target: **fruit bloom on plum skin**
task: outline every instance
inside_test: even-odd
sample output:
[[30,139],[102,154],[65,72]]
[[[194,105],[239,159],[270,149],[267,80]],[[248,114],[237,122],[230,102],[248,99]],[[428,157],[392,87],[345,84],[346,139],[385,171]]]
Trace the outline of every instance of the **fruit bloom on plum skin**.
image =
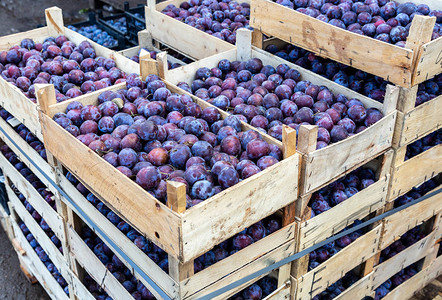
[[308,81],[301,80],[301,74],[284,63],[275,68],[269,65],[264,65],[260,59],[254,58],[245,62],[221,60],[216,68],[209,69],[204,67],[197,70],[193,81],[190,85],[184,82],[177,83],[179,87],[210,103],[219,108],[230,112],[241,120],[250,124],[259,130],[277,139],[282,140],[282,128],[284,124],[298,131],[300,125],[317,125],[319,129],[317,140],[317,149],[323,148],[331,143],[338,142],[362,131],[382,119],[383,115],[380,111],[374,108],[365,108],[362,102],[356,99],[349,99],[341,94],[333,94],[327,87],[315,85]]
[[398,207],[408,203],[421,197],[441,185],[441,182],[433,178],[423,183],[419,186],[414,188],[410,191],[403,195],[397,198],[394,203],[395,207]]
[[205,32],[209,34],[233,44],[236,42],[236,33],[237,29],[245,27],[248,28],[250,12],[250,5],[244,2],[240,3],[233,1],[205,0],[191,0],[181,3],[179,8],[172,4],[167,5],[161,12],[173,18]]
[[[131,74],[126,77],[128,89],[104,92],[98,96],[99,106],[83,105],[75,101],[66,107],[66,113],[58,113],[54,115],[54,121],[66,129],[87,146],[101,155],[107,161],[126,175],[132,178],[142,187],[159,200],[166,204],[166,180],[178,181],[186,185],[188,208],[204,200],[273,165],[282,159],[282,153],[279,148],[264,141],[259,133],[253,130],[241,131],[241,123],[236,116],[230,116],[223,120],[219,111],[212,107],[203,109],[193,101],[190,96],[171,93],[156,75],[149,75],[146,81],[141,81],[136,74]],[[130,110],[130,114],[123,112],[124,108]],[[116,103],[124,104],[122,110]]]
[[322,21],[357,34],[364,35],[385,42],[394,44],[401,47],[405,47],[405,42],[409,32],[413,18],[417,15],[434,16],[436,20],[431,39],[438,39],[442,34],[442,10],[432,10],[425,4],[416,5],[416,4],[409,2],[399,4],[398,2],[385,0],[376,0],[356,1],[346,0],[342,1],[306,0],[275,0],[275,2]]
[[55,89],[57,103],[119,83],[124,82],[126,74],[117,68],[114,60],[98,56],[89,41],[82,41],[78,46],[63,36],[45,38],[43,43],[36,43],[30,39],[25,39],[18,45],[12,47],[6,51],[0,51],[0,77],[19,88],[30,100],[36,103],[35,84],[53,84]]
[[[281,228],[281,220],[275,216],[271,216],[254,224],[239,233],[217,245],[212,249],[194,260],[194,271],[196,273],[224,259],[277,231]],[[96,197],[82,186],[75,177],[68,173],[67,178],[86,198],[94,206],[113,224],[146,254],[166,272],[168,272],[167,253],[158,247],[149,240],[145,238],[108,208]]]
[[[320,57],[313,53],[298,47],[288,44],[282,47],[271,44],[266,47],[266,51],[320,75],[366,96],[382,103],[384,100],[386,88],[388,82],[379,77],[329,59]],[[433,99],[442,94],[442,73],[433,78],[419,84],[415,105],[417,106]]]

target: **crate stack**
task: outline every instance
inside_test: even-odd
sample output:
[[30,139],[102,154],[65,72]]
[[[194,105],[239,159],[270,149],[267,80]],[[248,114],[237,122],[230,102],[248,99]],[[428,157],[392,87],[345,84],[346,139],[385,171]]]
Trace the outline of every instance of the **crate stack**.
[[[296,131],[284,125],[280,140],[259,130],[263,139],[283,153],[283,160],[186,210],[186,185],[171,181],[167,181],[167,205],[161,202],[64,129],[53,120],[75,100],[84,105],[99,105],[102,92],[126,89],[125,82],[58,103],[54,86],[50,84],[36,86],[36,103],[32,102],[15,86],[0,77],[0,104],[10,115],[0,119],[0,138],[2,142],[1,168],[4,175],[10,213],[0,210],[2,225],[7,229],[24,269],[39,281],[54,299],[91,299],[105,293],[114,299],[144,298],[198,299],[293,255],[320,244],[320,248],[292,262],[253,278],[215,297],[226,300],[252,285],[275,287],[262,299],[310,299],[339,290],[334,299],[358,299],[379,294],[389,278],[413,268],[413,276],[390,291],[384,299],[405,299],[441,273],[441,257],[437,255],[442,234],[440,220],[442,195],[436,193],[439,189],[442,155],[439,144],[406,161],[407,146],[440,129],[442,96],[415,107],[418,84],[441,73],[441,65],[434,62],[441,47],[442,39],[429,42],[434,18],[415,16],[405,49],[339,29],[267,0],[252,0],[250,23],[254,30],[236,29],[236,45],[229,43],[164,14],[162,10],[173,4],[178,7],[183,1],[171,0],[157,4],[150,0],[145,8],[145,28],[137,33],[138,46],[116,52],[89,41],[98,55],[115,60],[117,68],[128,74],[138,74],[144,81],[148,75],[157,75],[171,92],[189,97],[202,108],[215,108],[224,120],[233,113],[230,109],[221,109],[182,88],[184,84],[191,85],[199,68],[215,68],[221,60],[244,61],[255,58],[275,68],[282,63],[299,72],[300,78],[350,99],[356,98],[366,106],[378,109],[384,115],[379,121],[361,132],[321,149],[317,149],[318,126],[302,125]],[[389,80],[385,100],[380,103],[263,50],[266,41],[263,33]],[[200,258],[216,247],[258,222],[266,222],[270,218],[278,219],[282,225],[280,229],[201,270],[196,271]],[[46,12],[47,27],[0,38],[0,50],[7,50],[27,37],[41,42],[47,37],[65,36],[77,45],[86,38],[64,27],[61,9],[49,7]],[[318,196],[361,169],[373,175],[373,183],[323,213],[314,211],[312,204]],[[366,220],[400,206],[413,191],[423,193],[422,183],[426,184],[425,193],[433,193],[431,197],[329,244],[322,243],[327,239]],[[246,122],[241,122],[241,131],[258,130]],[[399,247],[412,234],[420,238]],[[401,249],[395,256],[390,251]],[[333,252],[325,258],[315,258]]]

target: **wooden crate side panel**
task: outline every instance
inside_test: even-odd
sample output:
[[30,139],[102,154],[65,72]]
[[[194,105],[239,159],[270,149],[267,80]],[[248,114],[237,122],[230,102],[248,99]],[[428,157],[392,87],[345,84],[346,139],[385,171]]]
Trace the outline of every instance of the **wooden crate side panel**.
[[434,216],[442,210],[442,194],[438,194],[434,196],[394,214],[384,219],[384,226],[382,238],[380,244],[380,249],[382,250],[395,241],[402,235],[411,229]]
[[433,232],[421,240],[389,259],[383,262],[374,268],[373,287],[375,289],[398,272],[404,268],[418,261],[430,253],[434,249],[435,237],[435,232]]
[[35,238],[46,253],[65,279],[69,282],[68,264],[63,255],[50,239],[39,225],[27,211],[23,205],[15,195],[13,191],[7,186],[7,191],[10,198],[11,203],[15,212],[19,217],[26,225]]
[[128,292],[106,268],[95,255],[87,246],[73,228],[69,226],[68,229],[68,234],[71,252],[77,261],[91,276],[113,299],[130,299],[133,297]]
[[[256,175],[214,196],[210,200],[188,210],[183,215],[183,238],[184,242],[183,255],[185,261],[193,258],[232,236],[240,231],[295,201],[298,195],[298,185],[299,155],[296,154],[270,167]],[[202,238],[205,243],[199,243]]]
[[[175,282],[154,262],[120,231],[104,216],[99,212],[96,209],[64,176],[60,176],[60,186],[75,202],[78,207],[89,219],[94,220],[95,224],[120,248],[144,273],[149,275],[152,280],[163,290],[172,297],[178,295],[178,284]],[[80,215],[76,208],[70,205],[70,204],[67,200],[65,201],[77,215]],[[147,288],[149,288],[149,284],[143,280],[143,282]],[[89,221],[84,219],[85,223],[90,227]],[[115,253],[114,249],[109,245],[108,245]],[[101,236],[97,231],[96,233],[101,237]]]
[[366,296],[372,296],[374,292],[372,290],[372,282],[373,272],[372,272],[358,281],[347,289],[342,293],[337,296],[334,300],[358,299],[362,299]]
[[[197,293],[183,298],[184,299],[197,299],[202,296],[218,290],[219,288],[241,279],[246,276],[253,273],[258,271],[281,260],[294,254],[295,252],[295,243],[291,241],[264,255],[252,264],[249,264],[231,274],[231,275],[222,279],[218,281],[216,285],[212,285],[202,290]],[[231,290],[228,292],[213,299],[227,299],[227,297],[236,293],[259,279],[259,277],[247,282],[241,286]],[[260,277],[266,276],[268,274],[264,274]]]
[[180,283],[182,294],[185,298],[185,296],[199,290],[203,287],[208,286],[218,281],[246,265],[255,263],[260,257],[291,240],[294,244],[296,223],[292,223],[274,233],[226,258],[208,268],[201,271]]
[[381,77],[393,83],[407,87],[411,86],[411,70],[413,59],[413,51],[385,43],[338,28],[278,4],[264,0],[253,0],[250,21],[251,26],[258,29],[267,34],[277,37],[290,43],[353,67]]
[[391,146],[397,112],[393,112],[382,119],[362,132],[356,135],[322,149],[314,151],[307,156],[305,176],[306,176],[304,190],[299,193],[306,194],[319,189],[327,183],[332,181],[343,173],[352,168],[370,160]]
[[[47,223],[60,240],[64,240],[64,228],[63,226],[64,222],[61,216],[50,206],[27,180],[7,161],[3,155],[0,155],[0,164],[3,171],[4,176],[8,178],[14,185],[24,196],[26,199],[41,216]],[[5,185],[7,189],[10,186]]]
[[309,299],[325,290],[329,286],[337,281],[338,279],[343,277],[346,273],[365,261],[375,254],[377,249],[381,233],[382,224],[378,226],[359,238],[351,244],[340,251],[340,252],[323,263],[316,268],[302,276],[297,280],[298,284],[296,299],[302,300]]
[[16,237],[20,245],[27,253],[23,256],[19,256],[39,282],[52,299],[63,300],[69,300],[69,297],[65,294],[63,290],[52,275],[47,269],[44,264],[40,260],[38,256],[27,241],[20,229],[18,225],[14,221],[12,223]]
[[[426,0],[425,3],[426,4],[432,9],[437,9],[442,10],[442,2],[441,2],[438,0]],[[397,0],[398,3],[402,3],[411,2],[417,5],[424,3],[420,0]]]
[[392,201],[398,197],[403,195],[415,187],[439,174],[442,170],[442,164],[440,163],[442,160],[442,145],[440,144],[406,161],[393,169],[392,176],[390,197],[389,201]]
[[43,42],[44,40],[48,35],[48,28],[46,27],[40,27],[42,28],[38,28],[31,30],[27,31],[9,35],[0,37],[0,51],[6,51],[8,50],[12,47],[16,45],[20,45],[21,41],[24,39],[28,38],[33,39],[35,43]]
[[[180,253],[179,244],[179,235],[180,219],[178,215],[162,204],[108,163],[67,132],[46,115],[42,113],[41,118],[46,149],[50,152],[79,179],[108,205],[122,218],[138,230],[143,233],[156,244],[170,254],[178,257]],[[75,157],[71,153],[76,153]]]
[[409,299],[418,291],[422,289],[426,286],[426,278],[428,273],[428,269],[424,269],[409,279],[398,286],[386,295],[383,299],[388,300],[398,300]]
[[[30,168],[33,173],[37,175],[42,182],[47,186],[50,185],[49,181],[40,173],[43,173],[50,177],[55,182],[55,178],[52,173],[52,169],[50,165],[23,139],[20,136],[4,119],[0,118],[0,139],[4,141],[8,146],[20,159],[23,162]],[[20,152],[19,148],[24,150],[29,159]],[[41,172],[31,163],[31,161],[35,162],[38,166]],[[7,138],[6,134],[15,142],[13,143]],[[18,148],[13,144],[17,144]],[[5,135],[3,131],[6,133]]]
[[427,269],[428,271],[427,278],[427,282],[429,282],[438,277],[442,274],[442,256],[438,256]]
[[404,115],[404,124],[403,129],[400,140],[399,147],[405,146],[417,140],[438,129],[442,127],[442,95],[441,95],[431,100],[418,106]]
[[178,50],[193,59],[197,60],[219,53],[227,51],[234,48],[235,46],[227,42],[210,35],[191,26],[180,21],[174,19],[152,8],[146,7],[145,13],[146,19],[146,27],[151,33],[154,39],[166,44],[172,48]]
[[350,198],[327,211],[311,219],[301,223],[300,234],[299,251],[303,250],[318,243],[335,234],[354,222],[356,219],[360,219],[375,211],[384,205],[387,195],[390,176],[386,176]]
[[263,299],[264,300],[281,300],[290,299],[291,285],[291,281],[288,281],[288,282],[284,284],[276,290]]
[[9,112],[30,130],[38,139],[42,140],[41,128],[38,117],[37,105],[25,96],[19,89],[0,77],[0,105]]
[[442,37],[425,44],[421,48],[420,56],[418,59],[418,64],[415,72],[415,76],[413,82],[413,86],[418,84],[434,77],[442,72]]
[[78,299],[85,300],[94,300],[95,298],[88,290],[81,281],[78,277],[73,274],[71,274],[72,283],[70,285],[73,291],[73,292]]

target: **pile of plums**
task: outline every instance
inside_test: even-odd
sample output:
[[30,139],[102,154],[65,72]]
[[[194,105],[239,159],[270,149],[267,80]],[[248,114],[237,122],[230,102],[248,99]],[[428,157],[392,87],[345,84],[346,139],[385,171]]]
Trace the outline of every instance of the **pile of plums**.
[[[132,296],[136,300],[146,299],[147,300],[156,299],[153,295],[143,284],[143,283],[137,280],[132,273],[111,250],[106,244],[101,241],[89,227],[83,225],[81,236],[86,244],[94,253],[100,261],[104,264],[107,269],[122,285]],[[107,299],[108,296],[103,292],[98,284],[94,281],[90,282],[89,277],[85,282],[87,289],[98,299]]]
[[399,253],[417,242],[422,239],[427,235],[422,232],[421,226],[416,226],[402,235],[399,240],[394,242],[383,250],[382,249],[379,264],[391,258]]
[[362,167],[352,172],[312,194],[309,205],[312,209],[312,218],[316,215],[320,214],[341,203],[372,184],[376,181],[376,175],[372,169]]
[[66,113],[58,113],[53,117],[57,123],[127,176],[134,178],[137,184],[161,201],[166,203],[166,180],[180,182],[186,185],[187,201],[191,207],[236,184],[241,180],[246,179],[275,164],[282,159],[282,152],[276,145],[267,143],[258,132],[251,130],[245,132],[241,130],[241,121],[235,116],[230,116],[223,120],[219,111],[213,107],[203,108],[194,102],[190,96],[186,95],[173,94],[156,75],[149,75],[144,83],[135,73],[127,76],[128,89],[124,89],[117,92],[107,91],[98,96],[99,105],[83,105],[75,100],[66,107]]
[[407,146],[405,160],[407,160],[416,156],[428,150],[433,147],[438,145],[442,143],[442,129],[438,129],[440,130],[435,131],[420,139]]
[[[344,236],[321,247],[309,253],[309,264],[308,269],[309,271],[314,269],[327,260],[349,245],[357,239],[364,233],[364,229],[359,230],[355,231],[348,235],[344,235]],[[344,231],[351,228],[356,225],[360,224],[361,222],[360,220],[356,220],[353,224],[342,230]]]
[[[266,47],[266,51],[287,60],[313,72],[329,79],[339,84],[380,102],[383,102],[388,82],[379,77],[329,59],[320,57],[313,53],[298,47],[288,44],[280,48],[274,44],[271,44]],[[430,100],[442,94],[442,73],[429,80],[419,84],[417,96],[415,105],[417,106]]]
[[[174,69],[179,67],[182,66],[180,63],[171,63],[168,59],[168,69]],[[156,54],[157,56],[158,52],[154,50],[151,51],[146,49],[142,49],[149,52],[152,59],[156,59]],[[137,55],[130,57],[130,59],[138,63],[140,62],[139,56],[141,49],[140,49]]]
[[[56,211],[55,199],[54,201],[52,192],[48,191],[45,185],[41,181],[24,163],[20,161],[18,157],[6,144],[0,147],[1,152],[4,156],[20,173],[37,191],[52,208]],[[37,217],[41,218],[36,211],[32,213],[33,218]],[[24,195],[18,196],[22,202],[24,198],[20,198]]]
[[381,41],[404,47],[414,15],[426,15],[436,17],[436,24],[433,30],[432,39],[438,39],[442,34],[442,10],[431,10],[428,5],[424,4],[417,5],[410,2],[400,4],[394,1],[384,0],[372,0],[358,1],[348,0],[336,1],[314,0],[275,0],[275,2],[322,21],[346,30],[359,34],[374,38]]
[[[38,152],[41,157],[45,160],[47,160],[47,157],[46,150],[43,143],[38,140],[23,124],[21,124],[14,128],[14,129],[20,136],[20,137],[28,143],[34,150]],[[8,120],[14,117],[5,110],[0,107],[0,117],[7,121]]]
[[59,285],[63,288],[65,293],[69,295],[68,285],[66,281],[52,262],[47,254],[35,239],[30,232],[25,223],[21,222],[19,226],[21,230],[26,237],[31,246],[34,250],[40,259],[44,264],[48,270],[56,280]]
[[418,273],[418,268],[417,263],[415,263],[405,268],[383,283],[376,289],[375,300],[379,300],[383,298],[391,291]]
[[118,40],[107,32],[101,29],[96,25],[83,26],[79,27],[75,27],[71,25],[66,26],[71,30],[75,31],[84,36],[105,47],[110,48],[114,48],[118,47]]
[[205,32],[216,37],[226,41],[232,44],[236,44],[236,30],[240,28],[246,27],[248,28],[250,12],[250,5],[244,2],[239,4],[238,2],[234,1],[206,0],[191,0],[181,3],[178,8],[173,4],[167,5],[161,12],[173,18]]
[[239,292],[235,295],[229,298],[229,300],[244,300],[249,299],[258,300],[262,299],[266,297],[277,289],[277,280],[270,276],[266,276],[250,286]]
[[264,65],[260,59],[253,58],[245,62],[224,60],[219,61],[218,66],[211,69],[203,67],[197,70],[195,74],[195,79],[190,86],[184,82],[179,82],[178,86],[221,109],[229,111],[243,121],[248,123],[275,138],[282,140],[282,125],[285,124],[297,130],[300,125],[315,125],[319,126],[317,141],[317,149],[325,148],[328,144],[343,140],[362,131],[383,118],[383,114],[375,108],[366,109],[363,103],[357,99],[349,99],[341,94],[334,95],[327,87],[315,85],[308,81],[301,80],[301,74],[284,63],[275,67],[268,65]]
[[352,271],[350,271],[344,275],[343,278],[340,279],[333,284],[329,286],[326,290],[312,298],[312,300],[330,300],[335,298],[358,281],[360,278]]
[[113,19],[109,19],[105,21],[106,23],[120,31],[124,33],[125,35],[127,32],[127,24],[126,17],[121,17],[119,18]]
[[20,45],[11,47],[9,51],[0,51],[0,65],[1,77],[10,83],[16,86],[29,98],[36,103],[35,84],[53,84],[56,91],[56,98],[58,102],[77,97],[83,94],[104,88],[119,83],[124,82],[125,74],[120,69],[116,68],[116,62],[110,58],[105,58],[97,55],[91,44],[87,41],[83,41],[77,46],[62,35],[55,38],[52,37],[46,38],[43,44],[37,43],[30,39],[26,39],[22,40]]
[[[275,216],[271,216],[254,224],[232,237],[216,246],[212,249],[194,260],[194,272],[196,273],[247,247],[255,242],[276,231],[281,228],[281,220]],[[124,221],[116,214],[111,210],[94,195],[87,190],[70,172],[66,176],[69,181],[76,186],[79,191],[83,194],[90,203],[123,233],[141,250],[168,274],[168,257],[166,252],[162,250],[150,241],[144,237],[131,226]]]
[[441,182],[439,181],[435,178],[433,178],[423,183],[419,186],[418,187],[414,187],[411,191],[407,192],[406,194],[399,197],[395,200],[394,204],[395,208],[406,204],[423,196],[437,187],[441,185]]

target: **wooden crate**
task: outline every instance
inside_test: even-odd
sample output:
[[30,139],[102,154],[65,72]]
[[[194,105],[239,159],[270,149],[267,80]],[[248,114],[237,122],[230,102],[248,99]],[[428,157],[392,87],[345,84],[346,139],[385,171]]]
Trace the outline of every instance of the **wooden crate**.
[[[339,28],[268,0],[252,0],[251,9],[250,26],[266,34],[279,38],[287,42],[316,53],[321,56],[329,58],[383,78],[392,83],[409,88],[433,77],[442,72],[442,66],[438,57],[442,46],[442,37],[431,42],[431,36],[436,18],[424,17],[414,18],[405,49]],[[442,9],[442,4],[438,1],[433,1],[430,5],[434,9]],[[398,3],[404,3],[409,0],[399,0]]]
[[[51,118],[56,112],[65,110],[66,104],[62,103],[49,105],[56,102],[53,89],[38,100],[49,115],[41,113],[41,119],[46,149],[51,153],[92,191],[124,219],[171,255],[183,262],[187,262],[205,252],[219,243],[289,204],[293,204],[297,194],[298,168],[299,155],[295,153],[277,164],[225,191],[207,200],[202,204],[181,213],[175,212],[158,201],[128,178],[99,157],[83,144],[56,124]],[[202,245],[193,237],[201,232],[206,232],[207,244]],[[83,104],[97,103],[97,95],[84,98]],[[166,82],[168,88],[173,92],[181,93],[180,89]],[[101,177],[93,170],[98,170],[110,176]],[[205,102],[196,100],[203,108],[208,106]],[[249,125],[243,123],[243,129],[251,129]],[[281,190],[280,194],[275,195],[273,190]],[[76,158],[71,153],[77,153],[81,159]],[[267,137],[268,142],[273,143],[273,138]],[[44,89],[51,90],[51,86],[47,85]],[[290,131],[291,135],[295,136],[295,131]],[[90,165],[98,167],[91,170]],[[291,152],[286,148],[286,155]],[[247,199],[242,202],[236,199]],[[46,100],[50,103],[43,104]],[[272,198],[271,202],[266,200]],[[236,211],[234,215],[230,212]]]
[[251,32],[245,29],[238,29],[237,34],[237,49],[230,50],[169,71],[165,71],[167,80],[174,84],[182,82],[192,83],[197,68],[206,67],[211,68],[216,66],[221,59],[227,59],[232,61],[239,60],[243,61],[252,58],[258,58],[262,60],[264,65],[276,66],[283,63],[300,72],[303,80],[308,80],[320,86],[325,85],[334,93],[341,93],[350,98],[357,98],[368,107],[373,107],[382,111],[385,117],[361,133],[316,151],[316,135],[315,126],[301,126],[298,142],[298,152],[303,153],[303,163],[300,187],[300,196],[316,191],[340,177],[346,172],[351,171],[369,161],[391,147],[396,118],[396,104],[399,92],[398,88],[389,85],[384,104],[378,102],[355,92],[325,78],[251,45]]
[[395,155],[393,161],[393,165],[391,173],[391,181],[388,202],[391,202],[410,191],[413,187],[418,186],[430,179],[435,177],[442,172],[442,166],[438,162],[442,161],[442,145],[439,144],[407,160],[405,158],[407,147],[406,145],[395,150]]
[[[179,6],[184,0],[172,0],[166,1],[156,4],[154,0],[148,0],[145,13],[146,21],[146,28],[149,28],[154,39],[163,42],[176,51],[184,54],[192,59],[197,60],[211,56],[228,50],[235,49],[234,45],[206,33],[180,21],[166,15],[161,12],[167,5],[172,4]],[[245,0],[241,2],[249,2],[249,0]]]
[[[304,274],[296,275],[295,273],[292,278],[296,283],[295,295],[293,299],[299,300],[310,299],[317,295],[357,266],[362,265],[367,262],[370,263],[372,257],[376,254],[382,230],[382,225],[379,225],[357,239],[352,243],[314,269]],[[369,290],[365,287],[370,285],[370,279],[373,274],[365,274],[365,276],[359,284],[364,287],[362,291],[355,287],[346,292],[350,295],[363,293],[369,296]],[[346,299],[343,295],[342,299]]]
[[[47,26],[32,30],[16,34],[0,37],[0,51],[7,50],[11,47],[18,44],[25,38],[30,38],[37,42],[43,42],[46,37],[54,37],[63,34],[71,41],[78,45],[81,42],[87,40],[92,45],[96,52],[97,56],[101,56],[114,59],[118,68],[125,72],[131,73],[136,72],[140,69],[137,64],[129,59],[88,39],[80,34],[63,26],[63,19],[61,10],[56,7],[45,9]],[[42,140],[41,128],[38,116],[37,105],[25,96],[19,89],[2,78],[0,78],[0,105],[8,111],[22,123],[37,137]],[[124,84],[119,84],[91,93],[97,95],[106,90],[124,86]],[[80,100],[90,95],[90,94],[75,98],[75,100]]]
[[[301,221],[299,225],[300,229],[298,239],[298,251],[301,251],[314,245],[339,232],[356,220],[361,219],[374,212],[383,208],[386,202],[390,178],[389,174],[394,151],[390,150],[384,154],[366,164],[365,167],[372,169],[377,176],[377,181],[348,199],[325,212],[307,220]],[[310,216],[310,209],[308,206],[312,193],[298,197],[296,208],[301,210],[296,214],[306,216]]]

